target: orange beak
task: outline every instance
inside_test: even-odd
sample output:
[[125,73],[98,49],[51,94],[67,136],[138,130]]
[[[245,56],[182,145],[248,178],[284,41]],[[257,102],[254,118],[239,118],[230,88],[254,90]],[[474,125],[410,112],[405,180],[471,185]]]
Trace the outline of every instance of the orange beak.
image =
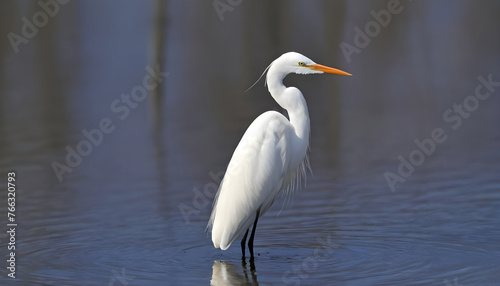
[[351,74],[341,70],[325,66],[317,64],[316,64],[309,66],[309,68],[327,73],[335,74],[352,76]]

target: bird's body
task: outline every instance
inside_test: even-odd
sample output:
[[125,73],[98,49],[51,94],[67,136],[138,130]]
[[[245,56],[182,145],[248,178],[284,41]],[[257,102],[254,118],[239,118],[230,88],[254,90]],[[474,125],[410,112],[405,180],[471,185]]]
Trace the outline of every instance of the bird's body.
[[[288,185],[300,162],[290,160],[295,147],[285,142],[298,141],[293,128],[289,122],[281,113],[270,111],[261,115],[250,125],[235,151],[231,160],[220,188],[213,214],[212,239],[216,248],[227,249],[235,239],[242,235],[255,221],[257,209],[261,216],[272,204],[281,191]],[[304,159],[308,142],[304,142],[303,155],[299,159]],[[249,165],[247,161],[255,161]]]
[[295,179],[299,180],[301,175],[305,175],[305,168],[308,163],[306,154],[308,149],[310,128],[309,115],[306,102],[301,92],[297,88],[284,86],[282,82],[286,75],[293,72],[299,74],[328,72],[332,73],[347,74],[338,70],[318,65],[306,57],[297,53],[291,52],[283,55],[274,61],[268,68],[266,80],[270,93],[279,105],[288,111],[289,121],[283,114],[273,111],[265,112],[254,120],[245,133],[234,152],[218,191],[209,223],[212,228],[212,240],[215,247],[225,250],[239,237],[244,234],[242,242],[242,251],[244,257],[244,245],[250,226],[254,224],[249,243],[250,253],[253,258],[253,239],[258,218],[267,211],[279,194],[286,190],[292,189],[297,184],[291,184]]

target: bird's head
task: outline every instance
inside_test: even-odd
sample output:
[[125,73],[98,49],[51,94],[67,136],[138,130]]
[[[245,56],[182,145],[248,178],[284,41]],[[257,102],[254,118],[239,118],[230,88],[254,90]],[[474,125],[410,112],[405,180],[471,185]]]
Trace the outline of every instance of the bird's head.
[[274,61],[272,65],[278,65],[281,70],[286,73],[307,74],[330,73],[332,74],[347,75],[351,76],[352,75],[341,70],[321,65],[316,63],[307,57],[299,53],[295,52],[289,52],[284,54]]
[[278,76],[279,80],[282,80],[286,75],[290,73],[303,74],[314,74],[327,73],[343,75],[352,75],[341,70],[317,64],[313,61],[305,56],[299,53],[295,52],[287,52],[272,62],[264,71],[254,84],[247,89],[246,91],[250,90],[267,72],[267,78],[266,76],[265,86],[268,83],[270,76]]

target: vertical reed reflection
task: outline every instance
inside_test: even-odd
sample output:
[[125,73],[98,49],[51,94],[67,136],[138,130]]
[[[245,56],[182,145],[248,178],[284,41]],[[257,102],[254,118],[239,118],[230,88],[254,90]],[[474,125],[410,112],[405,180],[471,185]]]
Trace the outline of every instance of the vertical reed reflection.
[[[150,91],[151,103],[153,131],[156,158],[158,169],[160,188],[163,191],[166,187],[167,183],[165,174],[166,170],[165,154],[163,142],[163,124],[162,107],[164,92],[164,84],[160,84],[154,89]],[[156,0],[155,5],[153,30],[153,34],[152,43],[153,41],[152,67],[159,66],[159,71],[165,71],[165,59],[166,47],[165,43],[167,0]]]
[[[37,36],[29,44],[36,45],[35,54],[35,62],[33,64],[32,70],[36,72],[36,86],[39,86],[38,93],[41,99],[40,106],[33,105],[34,108],[39,109],[40,115],[40,125],[38,129],[49,142],[51,148],[58,149],[64,149],[65,141],[64,137],[68,130],[67,86],[69,79],[64,77],[65,72],[61,62],[62,58],[60,53],[59,44],[62,37],[60,33],[61,29],[56,29],[59,27],[56,22],[62,23],[61,17],[50,19],[55,23],[49,23],[44,27],[39,29]],[[37,2],[30,2],[32,6],[32,11],[39,9]]]
[[[317,107],[321,108],[322,117],[326,119],[323,132],[320,137],[323,138],[322,143],[323,150],[328,150],[327,152],[323,152],[322,156],[317,158],[327,167],[333,167],[337,165],[338,159],[340,137],[340,102],[339,97],[340,91],[339,84],[339,79],[325,79],[324,83],[325,87],[323,91],[324,96],[321,97],[322,104]],[[341,62],[340,57],[339,42],[341,42],[342,32],[343,28],[341,24],[345,22],[346,4],[342,1],[327,1],[321,3],[323,26],[322,34],[318,35],[324,38],[324,51],[325,58],[320,60],[324,60],[326,64],[329,63],[337,64]]]

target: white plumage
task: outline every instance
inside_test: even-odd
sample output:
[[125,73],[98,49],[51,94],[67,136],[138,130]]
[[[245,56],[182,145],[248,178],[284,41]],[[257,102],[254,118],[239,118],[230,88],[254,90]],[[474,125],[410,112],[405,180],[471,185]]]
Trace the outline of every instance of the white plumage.
[[[292,181],[299,180],[301,175],[305,175],[305,170],[308,165],[307,154],[310,128],[308,111],[306,102],[300,90],[294,87],[285,87],[282,82],[285,76],[290,73],[304,74],[325,72],[350,75],[339,70],[319,65],[303,55],[293,52],[288,52],[272,62],[268,69],[266,80],[269,91],[278,104],[287,110],[290,120],[280,113],[273,111],[268,111],[256,118],[246,131],[233,154],[222,182],[217,193],[208,227],[212,226],[212,240],[215,247],[225,250],[238,238],[243,235],[245,240],[248,229],[254,224],[249,243],[250,252],[253,258],[253,240],[256,224],[257,215],[261,216],[268,210],[278,195],[289,188]],[[242,251],[244,256],[244,241],[242,241]]]

